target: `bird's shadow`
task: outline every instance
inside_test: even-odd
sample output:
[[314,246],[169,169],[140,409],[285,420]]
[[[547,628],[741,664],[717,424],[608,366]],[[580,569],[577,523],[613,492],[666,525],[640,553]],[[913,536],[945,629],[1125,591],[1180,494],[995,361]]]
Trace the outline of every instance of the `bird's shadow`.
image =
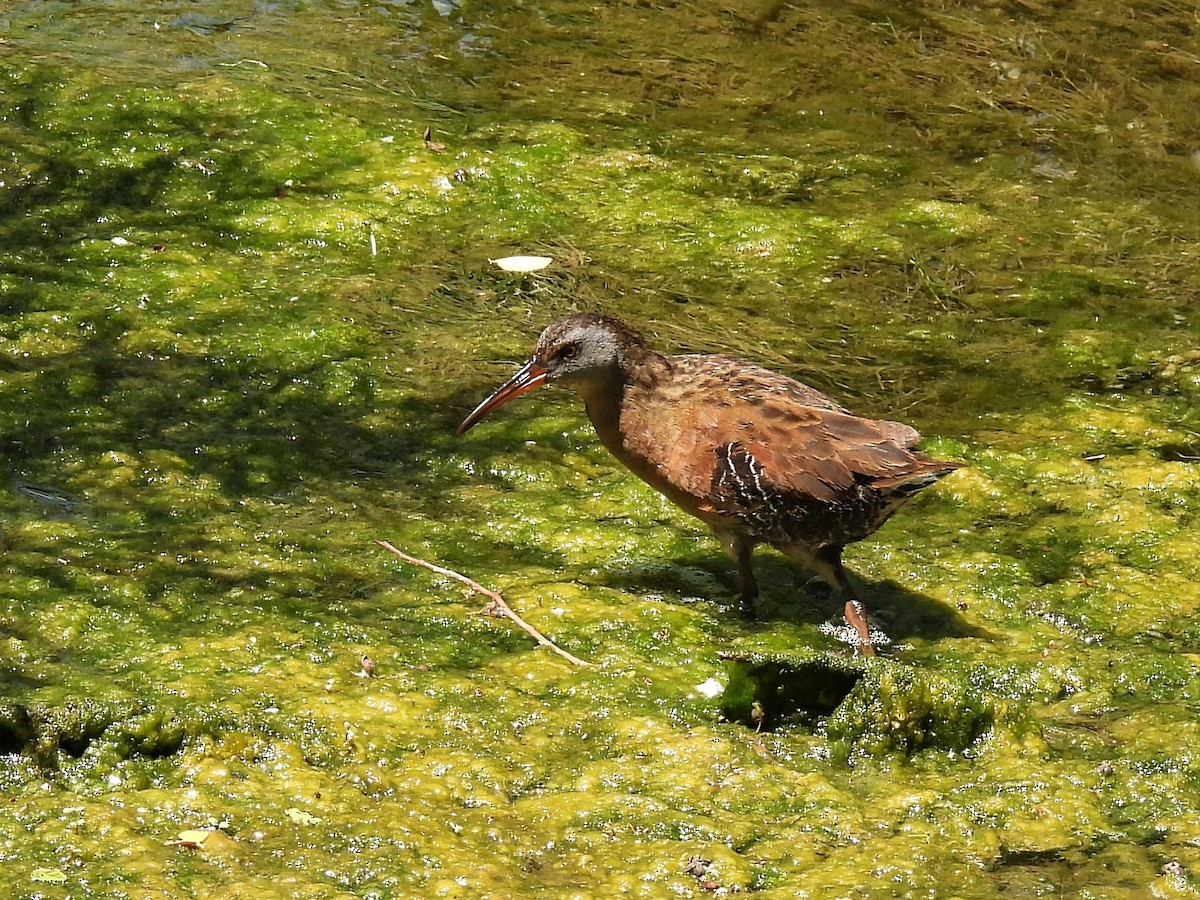
[[[978,638],[994,640],[996,635],[964,618],[955,607],[906,588],[891,580],[869,582],[850,571],[850,578],[873,623],[898,642],[907,639]],[[760,589],[754,621],[764,625],[777,619],[813,625],[840,619],[843,604],[825,582],[807,570],[781,556],[760,550],[754,557],[755,573]],[[699,595],[734,611],[737,607],[736,577],[731,563],[722,554],[698,554],[669,562],[630,560],[617,569],[608,569],[608,585],[634,593],[676,592],[685,596]]]

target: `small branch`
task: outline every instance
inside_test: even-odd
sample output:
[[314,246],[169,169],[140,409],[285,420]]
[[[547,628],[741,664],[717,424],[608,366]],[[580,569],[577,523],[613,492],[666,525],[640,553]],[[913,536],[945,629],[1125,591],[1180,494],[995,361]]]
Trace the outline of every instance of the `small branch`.
[[405,561],[459,581],[478,593],[489,598],[490,602],[481,612],[493,615],[497,613],[507,617],[529,634],[541,645],[549,648],[563,657],[576,666],[585,667],[589,664],[559,647],[514,612],[499,593],[489,590],[473,580],[457,572],[409,555],[398,549],[388,541],[376,540],[377,544]]

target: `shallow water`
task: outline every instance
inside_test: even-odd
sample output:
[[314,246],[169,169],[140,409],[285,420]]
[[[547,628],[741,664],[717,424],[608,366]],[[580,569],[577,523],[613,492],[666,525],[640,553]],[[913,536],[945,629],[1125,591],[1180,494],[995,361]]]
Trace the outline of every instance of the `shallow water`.
[[[1192,531],[1200,501],[1196,334],[1200,96],[1195,10],[1184,4],[816,6],[229,3],[202,15],[190,4],[28,2],[0,10],[0,305],[0,541],[3,552],[0,869],[16,897],[314,897],[701,896],[727,887],[769,896],[1194,896],[1200,859],[1200,762],[1196,761],[1200,584]],[[806,380],[864,414],[901,418],[923,431],[929,452],[968,463],[847,554],[877,621],[898,644],[885,663],[848,669],[831,594],[773,553],[759,552],[764,618],[749,626],[732,614],[733,571],[713,539],[606,457],[574,399],[555,391],[522,399],[460,439],[453,426],[524,357],[544,324],[574,308],[621,314],[667,351],[728,351]],[[378,538],[482,581],[590,667],[576,670],[500,619],[475,615],[484,599],[381,551]],[[535,251],[556,261],[537,275],[504,274],[490,259]],[[199,846],[165,844],[190,828],[209,833]],[[721,653],[765,662],[751,673]]]

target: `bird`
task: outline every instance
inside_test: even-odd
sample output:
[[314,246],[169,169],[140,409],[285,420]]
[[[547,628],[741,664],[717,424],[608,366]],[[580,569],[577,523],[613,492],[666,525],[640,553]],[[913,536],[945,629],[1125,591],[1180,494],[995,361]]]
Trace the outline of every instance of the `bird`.
[[529,360],[508,380],[477,405],[456,429],[461,435],[513,399],[546,384],[570,387],[579,394],[601,443],[622,465],[678,506],[706,524],[735,563],[739,582],[739,608],[752,618],[759,591],[751,562],[756,545],[769,544],[822,578],[843,600],[852,643],[860,655],[874,656],[877,638],[842,563],[843,547],[871,535],[910,497],[961,467],[960,463],[938,460],[916,449],[921,435],[907,424],[858,416],[818,390],[789,377],[725,354],[665,355],[653,349],[636,329],[613,317],[585,311],[557,320],[544,329]]

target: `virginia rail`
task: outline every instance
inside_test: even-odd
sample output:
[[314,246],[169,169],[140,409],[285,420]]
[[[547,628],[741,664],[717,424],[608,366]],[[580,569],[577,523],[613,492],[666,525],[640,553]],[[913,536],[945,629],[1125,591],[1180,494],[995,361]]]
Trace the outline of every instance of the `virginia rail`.
[[840,559],[845,545],[869,536],[910,497],[959,467],[958,463],[936,460],[914,449],[920,434],[905,424],[857,417],[824,394],[795,380],[725,355],[662,355],[648,346],[638,332],[614,318],[587,313],[561,319],[544,330],[529,361],[467,416],[457,430],[461,434],[511,399],[546,383],[573,387],[583,398],[588,415],[602,443],[626,467],[673,502],[708,525],[737,564],[742,610],[752,616],[758,591],[751,564],[753,547],[768,543],[821,576],[845,600],[845,617],[856,633],[859,652],[873,656],[874,646],[863,606],[852,589]]

